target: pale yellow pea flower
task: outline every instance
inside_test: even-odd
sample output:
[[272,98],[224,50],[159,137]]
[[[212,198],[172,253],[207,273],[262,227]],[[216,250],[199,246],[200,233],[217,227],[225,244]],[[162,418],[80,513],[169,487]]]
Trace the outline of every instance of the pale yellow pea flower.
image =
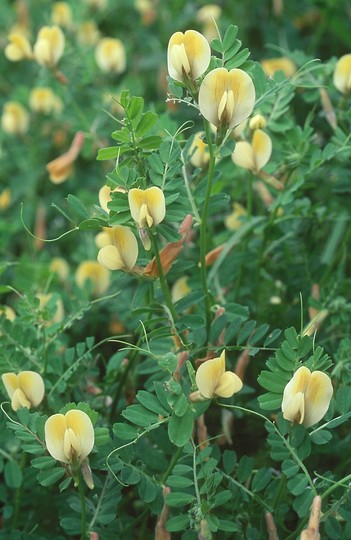
[[333,393],[333,389],[331,381],[328,375],[320,371],[311,372],[306,366],[301,366],[295,373],[289,383],[285,386],[283,395],[282,406],[283,417],[291,422],[301,424],[307,428],[319,422],[327,412]]
[[171,292],[173,302],[176,302],[188,295],[191,291],[191,290],[188,283],[188,277],[186,276],[181,276],[183,277],[177,279],[174,283],[172,287]]
[[187,80],[197,80],[208,68],[211,56],[211,52],[209,44],[205,37],[197,31],[191,30],[187,30],[185,33],[177,32],[172,35],[169,41],[167,53],[167,62],[169,75],[175,80],[183,82]]
[[5,315],[5,318],[13,322],[16,317],[16,314],[14,310],[14,309],[9,306],[5,305],[0,307],[0,315]]
[[51,88],[47,87],[38,87],[32,89],[29,98],[29,105],[32,111],[48,115],[52,113],[55,113],[59,114],[63,108],[63,104],[60,98],[55,94]]
[[225,225],[228,230],[232,230],[233,231],[238,229],[242,226],[244,222],[241,218],[247,215],[247,210],[239,203],[235,202],[233,205],[233,209],[232,213],[228,215],[225,219]]
[[106,185],[104,185],[99,191],[98,195],[100,207],[107,213],[109,213],[108,203],[112,200],[111,195],[111,193],[116,192],[120,192],[124,193],[127,191],[123,188],[118,186],[113,189]]
[[351,54],[346,54],[341,57],[337,62],[335,66],[333,77],[333,81],[334,85],[341,93],[346,94],[350,93],[351,89]]
[[225,349],[219,357],[208,360],[201,364],[196,373],[196,383],[201,397],[207,399],[211,399],[215,397],[219,397],[228,398],[242,389],[243,384],[240,378],[233,372],[229,371],[225,371]]
[[193,141],[189,149],[190,160],[191,164],[195,167],[202,168],[208,164],[210,157],[208,150],[208,145],[203,141],[204,132],[197,132],[194,136]]
[[196,20],[203,25],[202,31],[207,40],[218,38],[218,32],[217,28],[216,23],[219,19],[221,15],[222,11],[221,7],[215,4],[207,4],[200,8],[197,12],[196,16]]
[[223,129],[233,129],[249,117],[253,109],[255,102],[255,90],[252,80],[248,74],[240,69],[233,69],[229,71],[224,68],[217,68],[207,74],[201,84],[199,92],[199,108],[202,115],[212,124]]
[[78,27],[77,32],[77,38],[78,42],[82,45],[95,45],[99,39],[100,33],[96,24],[94,20],[82,22]]
[[129,189],[128,196],[129,205],[132,217],[141,229],[158,225],[165,217],[166,210],[165,203],[165,198],[161,189],[155,186],[154,186],[144,190],[136,188]]
[[124,72],[126,68],[126,57],[125,48],[121,40],[114,38],[106,38],[101,39],[98,43],[95,50],[95,59],[97,64],[101,71],[120,74]]
[[51,20],[52,24],[60,26],[66,28],[72,27],[72,11],[70,5],[66,2],[55,2],[52,7]]
[[5,102],[1,119],[1,126],[4,132],[11,135],[21,135],[25,134],[28,130],[29,126],[29,113],[19,102]]
[[65,42],[65,38],[64,34],[59,26],[55,25],[53,26],[43,26],[39,31],[36,42],[34,46],[34,56],[36,61],[41,65],[52,68],[58,63],[64,52]]
[[8,395],[11,400],[11,408],[15,411],[22,407],[25,407],[29,409],[33,407],[37,407],[42,401],[44,397],[45,391],[44,383],[42,378],[38,373],[31,371],[22,371],[17,374],[13,373],[4,373],[2,376],[2,380]]
[[[103,242],[108,242],[100,248],[97,259],[99,263],[110,270],[124,270],[131,271],[135,265],[138,255],[138,245],[136,237],[129,228],[122,226],[115,226],[106,233]],[[101,244],[101,237],[100,239],[100,246]]]
[[91,421],[88,415],[82,411],[77,409],[73,409],[64,414],[55,414],[49,417],[45,424],[45,442],[48,451],[54,459],[66,464],[79,463],[86,459],[93,449],[94,443],[94,429]]
[[103,294],[108,288],[110,284],[110,271],[99,263],[98,261],[92,260],[86,260],[79,264],[76,270],[75,277],[76,283],[80,288],[84,288],[86,285],[88,280],[90,280],[92,284],[92,292],[94,296],[99,296]]
[[5,48],[4,53],[7,59],[14,62],[23,60],[24,59],[31,59],[33,55],[31,45],[28,39],[24,34],[20,33],[13,33],[8,36],[9,44]]
[[253,173],[257,173],[266,165],[270,158],[272,150],[272,141],[268,134],[258,128],[253,132],[252,143],[245,141],[241,141],[237,142],[233,153],[232,154],[232,159],[235,164],[241,167],[252,171]]
[[11,202],[11,192],[10,188],[5,188],[0,194],[0,210],[6,210],[9,206]]
[[60,257],[54,257],[51,262],[49,267],[50,271],[58,275],[59,279],[61,282],[65,282],[69,276],[70,270],[69,266],[67,262],[64,258]]
[[[45,323],[48,327],[58,323],[62,322],[64,318],[64,306],[61,298],[56,298],[56,308],[51,319]],[[39,309],[44,310],[46,306],[50,301],[53,296],[52,293],[39,293],[36,295],[39,300]]]
[[288,58],[284,57],[278,58],[272,58],[263,60],[260,62],[263,69],[267,77],[272,77],[276,72],[281,71],[285,74],[286,77],[292,77],[296,72],[296,67],[293,61]]
[[259,114],[255,114],[250,120],[249,123],[249,128],[252,130],[258,129],[262,129],[266,128],[267,124],[267,120],[266,119],[263,115]]

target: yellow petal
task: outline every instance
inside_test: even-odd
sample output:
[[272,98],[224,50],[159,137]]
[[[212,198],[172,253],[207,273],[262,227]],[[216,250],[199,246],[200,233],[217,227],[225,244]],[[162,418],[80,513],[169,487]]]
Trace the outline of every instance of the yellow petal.
[[215,389],[215,394],[220,397],[227,398],[231,397],[234,394],[238,392],[242,389],[243,385],[241,380],[234,372],[226,371],[220,378],[217,385]]
[[65,443],[66,421],[64,414],[54,414],[48,418],[45,424],[45,440],[47,449],[53,458],[61,462],[66,463],[70,461],[65,452],[65,448],[64,443]]
[[285,419],[290,421],[294,423],[298,423],[302,424],[304,420],[305,412],[305,400],[303,392],[298,392],[295,394],[289,394],[284,392],[282,407],[282,412]]
[[174,79],[182,82],[186,76],[194,80],[201,76],[207,69],[210,61],[211,53],[209,43],[203,35],[196,31],[192,30],[188,30],[184,34],[181,32],[177,32],[171,36],[168,46],[167,57],[168,71],[170,76]]
[[123,44],[120,39],[104,37],[100,40],[97,45],[95,51],[95,59],[98,66],[102,71],[107,72],[121,73],[125,71],[126,67],[126,58],[125,49]]
[[118,250],[115,246],[111,245],[106,246],[101,248],[98,254],[97,259],[100,264],[110,270],[118,270],[124,268],[124,264],[120,254]]
[[346,54],[339,59],[336,64],[333,76],[333,82],[335,86],[340,92],[345,94],[351,91],[351,54]]
[[15,33],[10,35],[8,39],[9,39],[10,43],[6,47],[4,52],[6,57],[11,61],[19,61],[26,58],[30,58],[32,54],[32,49],[27,37],[19,33]]
[[11,399],[16,389],[20,388],[19,387],[18,379],[16,374],[14,373],[5,373],[3,374],[2,375],[2,380],[5,387],[7,393],[10,398]]
[[60,27],[56,26],[48,27],[50,26],[44,26],[39,31],[37,40],[34,46],[34,55],[36,60],[39,64],[51,67],[55,66],[63,54],[65,43],[65,37]]
[[196,373],[196,380],[197,386],[202,396],[208,399],[212,399],[214,397],[216,388],[221,377],[225,371],[225,351],[223,351],[220,357],[205,361],[204,363],[200,365]]
[[138,255],[138,245],[136,237],[130,229],[126,227],[121,226],[117,226],[113,228],[113,241],[120,254],[121,258],[123,262],[123,267],[131,270],[135,265]]
[[165,217],[166,210],[165,203],[165,198],[163,193],[161,189],[155,186],[145,190],[146,202],[150,213],[153,219],[154,225],[158,225]]
[[232,159],[235,164],[245,169],[253,171],[255,166],[254,156],[252,146],[246,141],[238,141],[232,154]]
[[273,76],[276,72],[281,71],[285,74],[286,77],[291,77],[296,71],[296,67],[294,63],[290,59],[285,57],[275,58],[266,59],[261,61],[261,65],[264,71],[268,77]]
[[205,76],[200,87],[199,94],[199,106],[201,114],[210,122],[216,126],[225,125],[228,129],[232,129],[248,118],[253,109],[255,101],[255,90],[252,80],[247,73],[239,69],[233,69],[229,71],[224,68],[216,68]]
[[76,439],[72,438],[71,440],[74,444],[74,448],[80,460],[85,459],[90,453],[94,445],[94,429],[91,421],[88,415],[82,411],[73,409],[67,412],[65,416],[66,420],[67,428],[72,430]]
[[44,382],[42,378],[38,373],[31,371],[23,371],[18,374],[18,378],[19,386],[24,393],[26,397],[30,402],[32,407],[37,407],[41,402],[43,400],[45,391]]
[[20,389],[16,389],[12,397],[11,402],[11,406],[14,411],[16,411],[20,408],[25,407],[29,409],[31,408],[31,403],[27,398],[23,391]]
[[252,147],[256,172],[260,171],[266,164],[269,160],[271,156],[272,150],[272,142],[270,136],[266,133],[260,129],[255,129],[252,140]]
[[320,421],[328,410],[333,393],[333,389],[331,381],[328,375],[319,371],[314,371],[311,375],[305,395],[305,415],[303,423],[304,427],[309,427]]
[[133,188],[129,190],[128,195],[128,199],[131,215],[134,221],[139,224],[140,212],[142,206],[145,201],[144,191],[138,188]]

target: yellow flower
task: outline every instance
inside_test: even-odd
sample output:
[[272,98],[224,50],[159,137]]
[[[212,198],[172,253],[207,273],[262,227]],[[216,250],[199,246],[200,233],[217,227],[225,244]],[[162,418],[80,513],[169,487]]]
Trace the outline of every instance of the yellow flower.
[[4,132],[8,134],[15,135],[20,135],[24,134],[28,131],[29,125],[29,113],[20,103],[16,102],[8,102],[4,104],[3,112],[1,119],[1,126]]
[[101,265],[98,261],[92,260],[88,260],[82,262],[77,268],[75,275],[76,282],[78,286],[82,288],[85,287],[87,281],[90,280],[92,284],[92,292],[94,296],[99,296],[105,292],[108,288],[110,284],[110,274],[109,270]]
[[191,291],[191,290],[188,284],[188,277],[186,276],[182,276],[181,278],[177,279],[174,283],[172,287],[171,293],[173,302],[176,302],[181,299],[188,295]]
[[13,373],[4,373],[2,376],[2,380],[6,390],[11,400],[12,409],[15,411],[22,407],[30,408],[38,406],[43,400],[45,391],[43,379],[38,373],[31,371],[22,371],[17,374]]
[[11,192],[10,188],[5,188],[0,194],[0,210],[6,210],[9,206],[11,202]]
[[341,57],[337,62],[335,68],[333,76],[333,82],[335,86],[340,92],[344,94],[348,94],[351,90],[351,54],[346,54]]
[[112,199],[111,197],[111,193],[116,192],[120,192],[124,193],[127,191],[123,188],[118,186],[113,189],[106,185],[104,185],[99,191],[99,196],[98,194],[99,202],[99,203],[102,209],[107,213],[109,213],[109,209],[107,205]]
[[141,229],[158,225],[165,217],[165,213],[166,211],[164,194],[160,188],[154,186],[145,190],[134,188],[128,191],[128,197],[129,205],[132,217]]
[[184,83],[187,79],[194,80],[198,79],[208,68],[211,56],[211,52],[209,44],[205,37],[197,31],[189,30],[184,33],[178,31],[172,35],[169,41],[167,55],[168,72],[173,79]]
[[203,168],[209,161],[210,156],[208,150],[208,145],[204,142],[202,137],[204,134],[203,132],[199,132],[194,135],[193,141],[189,149],[190,160],[191,164],[195,167]]
[[250,119],[249,124],[249,128],[252,130],[259,129],[263,129],[267,126],[267,122],[264,116],[260,114],[256,114]]
[[268,134],[259,129],[255,129],[253,136],[251,145],[248,141],[241,141],[237,142],[233,153],[232,154],[232,159],[234,163],[243,168],[250,170],[255,173],[258,173],[266,164],[270,158],[272,150],[272,141]]
[[13,33],[9,35],[8,39],[10,42],[5,48],[4,53],[7,59],[14,62],[19,61],[25,59],[32,59],[32,48],[30,43],[28,39],[24,34],[18,33]]
[[0,316],[4,314],[6,319],[12,321],[16,318],[16,314],[14,310],[9,306],[5,305],[0,307]]
[[64,414],[55,414],[49,417],[45,424],[45,440],[48,451],[54,459],[67,464],[81,462],[89,455],[93,448],[94,444],[94,431],[92,423],[88,415],[82,411],[77,409],[73,409]]
[[283,417],[292,422],[302,424],[307,428],[315,424],[321,420],[327,411],[333,394],[333,389],[331,381],[328,375],[320,371],[311,372],[306,366],[301,366],[295,373],[291,380],[285,387],[283,395],[282,406]]
[[243,384],[240,378],[234,373],[230,371],[225,371],[225,349],[219,357],[206,361],[202,364],[201,364],[196,373],[196,381],[198,389],[202,397],[206,399],[211,399],[216,396],[226,398],[230,397],[241,390]]
[[[64,318],[64,307],[61,298],[57,298],[55,306],[56,308],[51,319],[46,322],[47,326],[51,326],[58,323],[62,322]],[[40,293],[36,295],[39,300],[39,309],[44,310],[47,304],[52,300],[53,294],[51,293],[44,294]]]
[[32,89],[29,98],[29,103],[31,110],[41,113],[45,114],[56,113],[60,113],[63,107],[63,103],[59,97],[55,95],[51,88],[47,87],[39,87]]
[[120,74],[124,72],[126,68],[126,55],[124,46],[121,40],[113,38],[102,38],[98,43],[95,50],[95,59],[98,66],[103,72],[112,72]]
[[105,236],[103,242],[109,242],[100,248],[97,259],[100,264],[110,270],[127,270],[131,271],[135,265],[138,255],[138,244],[135,236],[129,228],[122,226],[116,226],[109,230],[106,237]]
[[247,214],[247,212],[245,208],[240,204],[236,202],[233,205],[233,209],[232,213],[228,215],[225,219],[225,225],[228,230],[233,230],[233,231],[238,229],[242,226],[244,222],[241,218]]
[[205,76],[200,87],[199,94],[199,108],[202,115],[210,122],[217,127],[220,126],[225,129],[232,129],[248,118],[252,111],[255,103],[255,90],[252,80],[247,73],[240,69],[233,69],[229,71],[224,68],[216,68]]
[[61,282],[65,282],[67,280],[70,271],[69,266],[67,262],[64,258],[60,257],[56,257],[52,259],[52,260],[49,267],[50,271],[58,275],[59,278]]
[[63,55],[65,44],[65,37],[60,27],[56,25],[52,26],[43,26],[39,31],[36,42],[34,46],[34,57],[39,64],[48,67],[54,67]]
[[91,20],[92,21],[86,21],[82,23],[78,26],[77,34],[77,38],[78,42],[82,45],[95,45],[99,38],[99,31],[95,21]]
[[274,58],[266,59],[261,61],[261,65],[267,77],[272,77],[276,72],[281,71],[285,74],[286,77],[292,77],[296,72],[296,67],[294,63],[289,59],[285,57],[281,57],[279,58]]
[[72,25],[72,11],[70,5],[66,2],[55,2],[52,7],[51,22],[55,25],[68,28]]

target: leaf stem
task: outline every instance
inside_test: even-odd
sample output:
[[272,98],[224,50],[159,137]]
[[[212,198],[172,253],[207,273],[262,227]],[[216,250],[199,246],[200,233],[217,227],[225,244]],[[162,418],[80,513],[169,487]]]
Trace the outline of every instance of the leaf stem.
[[86,504],[83,485],[81,472],[80,470],[76,479],[81,503],[81,540],[84,540],[86,537]]

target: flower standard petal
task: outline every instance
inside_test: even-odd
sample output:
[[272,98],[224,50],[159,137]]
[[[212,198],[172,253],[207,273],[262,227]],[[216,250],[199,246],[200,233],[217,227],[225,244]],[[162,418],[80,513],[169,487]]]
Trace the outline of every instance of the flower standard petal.
[[18,379],[16,374],[14,373],[6,373],[2,374],[2,380],[5,387],[6,391],[10,398],[11,399],[14,393],[19,387]]
[[40,404],[44,397],[45,391],[44,382],[42,378],[38,373],[31,371],[23,371],[18,374],[18,378],[19,386],[24,393],[27,398],[30,402],[32,407],[36,407]]
[[223,351],[220,357],[214,358],[206,361],[200,365],[196,373],[196,382],[199,390],[202,396],[208,399],[212,399],[214,397],[216,388],[221,377],[225,371],[225,351]]
[[69,410],[65,416],[67,428],[73,431],[75,437],[72,438],[73,446],[79,460],[85,459],[90,453],[94,445],[94,429],[91,421],[88,415],[84,412],[80,410]]
[[169,75],[175,80],[183,83],[185,78],[189,78],[194,80],[201,76],[206,70],[210,61],[211,53],[209,44],[204,36],[198,32],[193,30],[189,30],[184,33],[178,31],[172,35],[169,41],[167,53],[167,62]]
[[135,222],[139,224],[140,218],[140,211],[142,206],[145,201],[144,195],[144,191],[138,188],[133,188],[129,190],[128,195],[128,199],[131,215]]
[[65,450],[64,442],[65,440],[66,424],[66,420],[64,414],[55,414],[50,416],[46,422],[44,427],[45,435],[45,440],[47,449],[53,458],[61,462],[65,463],[69,463],[70,459]]
[[333,389],[331,381],[328,375],[320,371],[314,371],[311,375],[305,394],[305,415],[303,424],[306,428],[311,426],[320,421],[328,410],[333,393]]
[[199,91],[199,108],[202,115],[212,124],[218,127],[220,125],[220,121],[218,117],[218,108],[223,95],[227,88],[228,71],[224,68],[217,68],[208,73],[202,81]]
[[261,129],[255,129],[252,140],[252,149],[254,158],[255,168],[255,172],[259,171],[266,165],[270,158],[272,151],[272,142],[270,136]]
[[256,98],[255,89],[251,77],[243,70],[237,68],[229,71],[229,88],[233,91],[234,99],[234,109],[232,118],[229,124],[229,128],[231,129],[238,125],[249,117],[254,107]]
[[346,54],[341,57],[337,62],[335,68],[333,76],[333,81],[334,85],[341,93],[346,94],[351,91],[351,54]]
[[166,212],[165,199],[164,195],[161,189],[155,186],[151,187],[146,190],[145,191],[146,204],[153,219],[153,225],[157,225],[162,222],[165,217]]
[[238,141],[232,154],[232,159],[235,164],[245,169],[249,170],[253,170],[255,166],[255,162],[252,147],[249,142],[245,141]]

